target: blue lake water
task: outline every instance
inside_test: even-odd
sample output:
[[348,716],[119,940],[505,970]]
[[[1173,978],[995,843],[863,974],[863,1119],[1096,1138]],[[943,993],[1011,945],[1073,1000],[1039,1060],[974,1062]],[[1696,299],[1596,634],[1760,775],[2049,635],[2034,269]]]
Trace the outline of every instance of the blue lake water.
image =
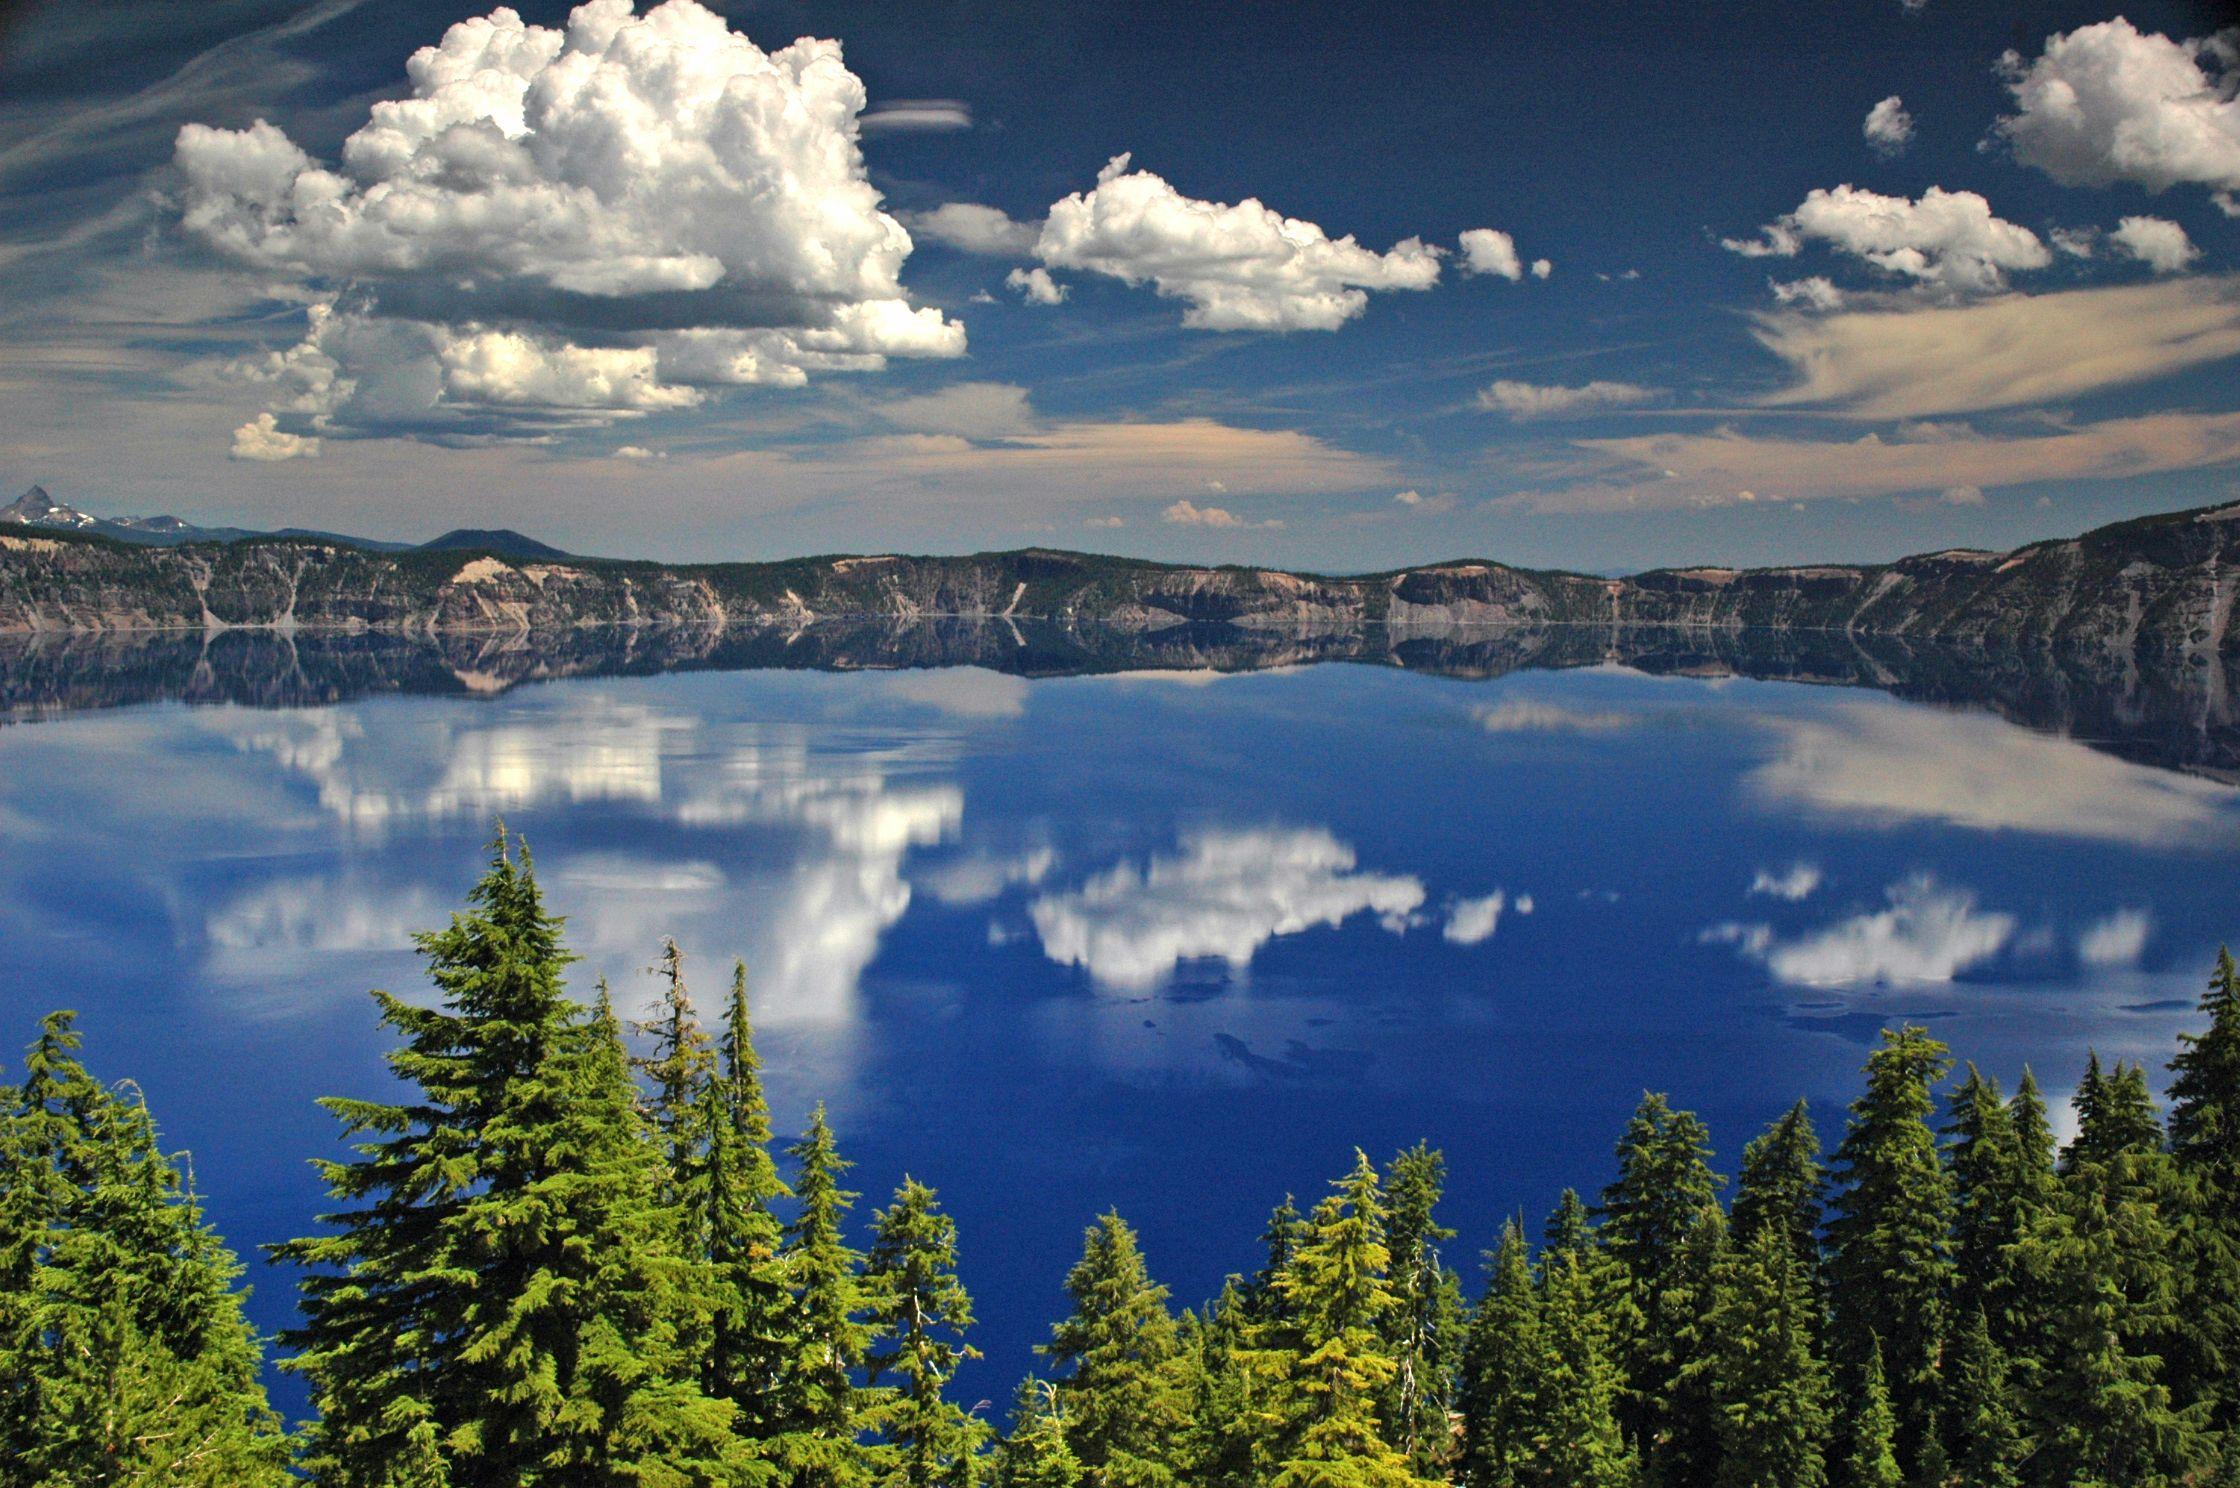
[[[2240,792],[2216,778],[2156,768],[1998,719],[1857,690],[1588,667],[1475,681],[1331,664],[1237,675],[1179,672],[1027,680],[984,670],[699,673],[552,682],[491,696],[381,696],[316,708],[132,706],[0,727],[0,1035],[12,1058],[49,1007],[79,1008],[96,1070],[142,1084],[172,1145],[190,1150],[214,1220],[239,1251],[304,1231],[321,1200],[306,1158],[335,1150],[319,1094],[380,1094],[388,1083],[367,988],[423,990],[408,933],[440,923],[475,874],[493,815],[526,833],[583,966],[642,1006],[661,936],[675,935],[706,1008],[744,955],[780,1128],[826,1100],[870,1210],[908,1172],[936,1186],[958,1219],[985,1352],[962,1388],[1001,1401],[1060,1308],[1059,1282],[1091,1217],[1114,1206],[1140,1226],[1155,1271],[1188,1303],[1255,1262],[1254,1236],[1285,1191],[1316,1195],[1359,1145],[1380,1158],[1421,1137],[1447,1150],[1458,1257],[1488,1244],[1505,1213],[1544,1214],[1563,1185],[1600,1186],[1620,1124],[1646,1086],[1706,1115],[1727,1171],[1746,1137],[1801,1095],[1831,1141],[1876,1027],[1911,1017],[2010,1082],[2028,1060],[2057,1098],[2072,1085],[2086,1047],[2161,1066],[2221,940],[2240,934]],[[288,1279],[256,1266],[260,1325],[289,1320]]]

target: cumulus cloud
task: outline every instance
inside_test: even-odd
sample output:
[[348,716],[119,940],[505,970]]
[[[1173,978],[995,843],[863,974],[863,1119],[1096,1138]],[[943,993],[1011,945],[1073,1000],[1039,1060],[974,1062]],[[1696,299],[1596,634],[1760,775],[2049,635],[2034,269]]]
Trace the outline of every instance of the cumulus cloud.
[[231,449],[231,459],[264,462],[277,462],[295,458],[316,457],[320,451],[321,440],[314,436],[302,436],[279,429],[274,414],[266,412],[235,429]]
[[1915,984],[1950,982],[1958,974],[1996,955],[2011,940],[2017,922],[2011,914],[1978,910],[1976,896],[1966,889],[1941,886],[1931,875],[1920,874],[1887,888],[1885,908],[1859,914],[1791,940],[1778,939],[1764,926],[1715,926],[1703,938],[1733,942],[1744,955],[1762,961],[1777,981],[1800,985],[1834,985],[1868,983]]
[[1575,386],[1536,384],[1503,378],[1478,391],[1477,404],[1482,409],[1501,412],[1518,419],[1572,417],[1602,409],[1639,405],[1659,397],[1659,390],[1626,382],[1598,380]]
[[[1489,275],[1520,283],[1528,271],[1518,252],[1512,234],[1498,230],[1481,228],[1462,231],[1458,240],[1462,255],[1462,268],[1469,275]],[[1552,271],[1552,264],[1546,258],[1532,261],[1529,271],[1535,278],[1546,279]]]
[[1411,236],[1383,254],[1361,246],[1351,235],[1333,239],[1317,224],[1282,216],[1253,198],[1231,205],[1189,198],[1153,172],[1132,169],[1125,153],[1108,162],[1091,190],[1069,195],[1052,206],[1037,243],[1037,254],[1046,266],[1102,273],[1132,285],[1151,283],[1160,295],[1186,300],[1185,325],[1210,330],[1333,330],[1365,312],[1370,291],[1427,290],[1438,280],[1440,251]]
[[2151,918],[2145,910],[2125,907],[2089,926],[2078,938],[2077,947],[2079,959],[2089,966],[2106,967],[2136,964],[2143,952],[2151,927]]
[[2240,282],[2219,277],[2004,297],[1984,303],[1863,310],[1818,317],[1772,314],[1759,318],[1756,339],[1797,373],[1796,381],[1765,400],[1774,406],[1820,405],[1861,418],[1906,418],[2057,402],[2240,355]]
[[2125,216],[2109,237],[2129,256],[2148,265],[2158,274],[2174,274],[2182,271],[2200,256],[2200,251],[2190,240],[2183,227],[2173,221],[2145,216]]
[[694,0],[669,0],[638,16],[629,0],[588,0],[559,29],[526,24],[508,8],[458,23],[408,61],[409,96],[377,103],[329,168],[264,120],[240,131],[187,124],[175,144],[185,230],[228,257],[301,283],[319,302],[304,343],[269,366],[277,415],[323,431],[519,435],[691,406],[712,386],[802,383],[815,373],[879,370],[889,357],[961,356],[963,327],[909,301],[898,279],[912,240],[868,181],[856,139],[867,96],[834,42],[810,39],[767,53]]
[[1491,733],[1552,733],[1597,734],[1614,732],[1632,727],[1639,721],[1636,715],[1618,710],[1579,709],[1521,698],[1475,708],[1472,715],[1482,728]]
[[1280,529],[1285,525],[1279,518],[1254,521],[1240,517],[1227,509],[1217,506],[1200,507],[1187,499],[1179,499],[1161,511],[1162,520],[1168,524],[1228,529]]
[[925,212],[908,214],[903,219],[913,232],[964,252],[999,257],[1030,257],[1041,232],[1040,223],[1020,222],[999,209],[975,203],[951,202]]
[[1747,257],[1794,257],[1811,241],[1823,242],[1884,272],[1929,287],[1959,293],[1988,293],[2004,289],[2008,272],[2042,268],[2052,261],[2049,249],[2031,230],[1996,217],[1985,198],[1975,193],[1931,187],[1917,200],[1880,194],[1846,184],[1830,189],[1813,189],[1797,209],[1763,229],[1758,239],[1722,239],[1724,247]]
[[1101,984],[1123,988],[1154,988],[1185,960],[1220,959],[1241,972],[1268,940],[1320,926],[1336,927],[1360,912],[1374,913],[1389,929],[1403,928],[1425,901],[1425,889],[1417,877],[1358,870],[1355,851],[1323,829],[1216,829],[1186,839],[1175,854],[1154,857],[1141,867],[1125,861],[1070,891],[1041,896],[1029,911],[1046,956],[1061,964],[1082,966]]
[[1947,487],[1940,495],[1940,499],[1944,504],[1956,506],[1980,506],[1985,504],[1985,494],[1980,485],[1963,484]]
[[2182,41],[2139,29],[2120,17],[2047,38],[2040,56],[2026,62],[2018,52],[2009,51],[2000,62],[2017,109],[1996,126],[2020,161],[2067,185],[2105,186],[2122,180],[2156,191],[2188,183],[2226,192],[2240,189],[2240,31]]
[[1068,297],[1069,287],[1056,282],[1045,268],[1037,266],[1030,268],[1014,268],[1005,276],[1005,285],[1021,294],[1025,299],[1033,303],[1048,306],[1058,305]]
[[1493,938],[1507,902],[1505,893],[1498,889],[1486,896],[1457,900],[1448,906],[1442,936],[1448,942],[1465,946],[1479,944]]
[[1813,894],[1823,882],[1823,871],[1817,864],[1800,861],[1778,872],[1762,868],[1758,869],[1747,892],[1752,896],[1763,895],[1791,902],[1799,902]]
[[1809,276],[1801,279],[1790,281],[1769,280],[1769,286],[1778,303],[1806,310],[1826,312],[1841,308],[1847,299],[1842,291],[1825,276]]
[[1877,154],[1890,158],[1902,153],[1914,137],[1915,123],[1899,95],[1891,95],[1877,102],[1866,115],[1863,125],[1863,135]]

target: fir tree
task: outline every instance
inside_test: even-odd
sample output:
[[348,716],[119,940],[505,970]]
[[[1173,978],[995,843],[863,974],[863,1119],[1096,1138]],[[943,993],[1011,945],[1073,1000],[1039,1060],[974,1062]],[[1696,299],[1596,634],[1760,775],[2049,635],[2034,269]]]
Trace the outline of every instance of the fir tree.
[[1884,1358],[1879,1339],[1871,1334],[1859,1388],[1858,1409],[1851,1430],[1852,1443],[1845,1478],[1849,1488],[1902,1488],[1906,1480],[1898,1459],[1896,1443],[1897,1420],[1887,1383]]
[[1054,1385],[1030,1377],[1021,1383],[1015,1402],[1010,1433],[996,1450],[994,1476],[995,1488],[1078,1488],[1084,1477],[1084,1469],[1069,1443],[1066,1416]]
[[1095,1485],[1158,1485],[1173,1481],[1172,1449],[1186,1417],[1178,1380],[1178,1336],[1167,1306],[1168,1289],[1151,1281],[1134,1230],[1116,1213],[1107,1213],[1085,1231],[1083,1253],[1064,1279],[1072,1312],[1053,1328],[1051,1341],[1040,1349],[1065,1371],[1056,1387],[1064,1412],[1067,1439],[1089,1482]]
[[1450,1422],[1463,1339],[1462,1306],[1458,1276],[1441,1261],[1438,1245],[1455,1233],[1437,1222],[1436,1209],[1444,1189],[1445,1157],[1421,1142],[1395,1156],[1387,1169],[1388,1237],[1395,1304],[1384,1326],[1385,1342],[1397,1365],[1394,1382],[1380,1408],[1389,1436],[1423,1477],[1443,1477],[1454,1446]]
[[1945,1405],[1942,1415],[1949,1459],[1968,1488],[2018,1488],[2019,1466],[2025,1455],[2007,1359],[1992,1336],[1985,1310],[1980,1304],[1965,1313],[1949,1347],[1944,1365]]
[[1832,1425],[1831,1387],[1816,1345],[1820,1312],[1811,1278],[1795,1254],[1792,1236],[1779,1225],[1761,1222],[1747,1241],[1739,1241],[1718,1258],[1714,1299],[1708,1320],[1712,1348],[1692,1369],[1692,1378],[1710,1394],[1720,1451],[1714,1473],[1705,1480],[1719,1488],[1817,1488],[1826,1481],[1826,1453]]
[[1282,1404],[1272,1488],[1415,1488],[1420,1481],[1381,1429],[1375,1405],[1398,1370],[1384,1347],[1376,1327],[1393,1307],[1383,1197],[1376,1168],[1357,1150],[1354,1168],[1314,1210],[1285,1270],[1275,1280],[1302,1335],[1298,1355],[1280,1362],[1276,1382]]
[[651,1052],[632,1061],[652,1085],[651,1120],[668,1145],[674,1184],[687,1185],[698,1170],[701,1150],[706,1137],[701,1089],[713,1078],[716,1062],[711,1040],[702,1027],[684,981],[682,953],[673,939],[664,938],[660,961],[648,971],[664,981],[658,1016],[632,1024],[635,1033],[651,1039]]
[[791,1196],[771,1155],[772,1130],[751,1029],[744,965],[736,963],[720,1041],[721,1070],[701,1083],[699,1127],[706,1134],[701,1177],[693,1187],[702,1208],[695,1228],[712,1270],[716,1304],[709,1335],[704,1376],[708,1392],[735,1404],[739,1434],[759,1443],[785,1426],[786,1387],[797,1347],[792,1297],[781,1249],[782,1228],[772,1206]]
[[1521,1224],[1511,1219],[1487,1260],[1487,1289],[1470,1319],[1460,1392],[1463,1438],[1459,1480],[1470,1488],[1516,1488],[1527,1480],[1533,1458],[1532,1435],[1535,1419],[1537,1374],[1546,1349],[1540,1334],[1540,1301],[1532,1271],[1528,1246]]
[[278,1248],[303,1269],[303,1323],[290,1365],[308,1378],[319,1413],[307,1465],[334,1488],[377,1488],[440,1468],[455,1485],[712,1480],[729,1470],[728,1408],[701,1395],[679,1333],[706,1302],[699,1274],[660,1198],[666,1168],[640,1113],[611,1008],[586,1021],[564,994],[560,920],[546,913],[525,848],[517,866],[501,830],[484,875],[448,928],[417,937],[443,1005],[428,1009],[376,992],[383,1022],[404,1038],[388,1062],[414,1094],[402,1105],[333,1097],[324,1102],[357,1141],[358,1160],[321,1164],[330,1192],[347,1207],[329,1216],[330,1232]]
[[2228,949],[2221,951],[2199,1007],[2208,1028],[2179,1034],[2180,1051],[2171,1062],[2169,1145],[2188,1192],[2178,1238],[2183,1259],[2182,1334],[2172,1360],[2172,1383],[2184,1399],[2210,1399],[2217,1424],[2234,1444],[2225,1454],[2240,1472],[2240,1387],[2231,1383],[2240,1372],[2240,974]]
[[889,1207],[876,1213],[864,1288],[873,1305],[874,1341],[864,1356],[871,1384],[895,1381],[864,1415],[889,1444],[881,1481],[899,1488],[922,1488],[969,1478],[986,1433],[983,1424],[944,1396],[960,1362],[980,1355],[961,1340],[973,1321],[970,1298],[955,1272],[957,1235],[954,1220],[939,1209],[934,1190],[906,1177]]
[[1886,1385],[1897,1420],[1900,1464],[1912,1463],[1926,1438],[1935,1409],[1936,1363],[1944,1340],[1953,1272],[1949,1243],[1954,1211],[1952,1183],[1928,1119],[1934,1108],[1930,1090],[1949,1069],[1946,1046],[1910,1026],[1882,1032],[1883,1045],[1867,1061],[1867,1092],[1853,1104],[1846,1138],[1836,1154],[1839,1188],[1829,1229],[1829,1275],[1836,1344],[1845,1350],[1854,1383],[1866,1363],[1860,1353],[1870,1336],[1885,1359]]
[[813,1110],[807,1132],[787,1152],[797,1165],[793,1186],[798,1200],[798,1212],[785,1230],[783,1260],[795,1297],[791,1334],[798,1344],[784,1383],[780,1431],[765,1449],[798,1488],[858,1488],[869,1480],[872,1465],[857,1440],[869,1402],[853,1376],[865,1363],[873,1331],[865,1316],[871,1304],[862,1275],[862,1256],[845,1243],[845,1219],[858,1195],[839,1186],[851,1163],[841,1157],[821,1104]]
[[1773,1229],[1782,1236],[1805,1276],[1816,1277],[1819,1269],[1824,1180],[1820,1143],[1805,1102],[1799,1101],[1769,1128],[1744,1146],[1731,1217],[1735,1245],[1748,1248],[1762,1229]]
[[1601,1252],[1601,1242],[1589,1210],[1575,1190],[1567,1187],[1560,1195],[1558,1205],[1543,1224],[1543,1267],[1564,1256],[1586,1257]]
[[1622,1435],[1617,1413],[1624,1380],[1612,1350],[1609,1329],[1597,1304],[1597,1287],[1587,1263],[1576,1250],[1548,1255],[1543,1265],[1539,1359],[1533,1371],[1530,1465],[1519,1481],[1542,1488],[1631,1488],[1638,1480],[1639,1460]]

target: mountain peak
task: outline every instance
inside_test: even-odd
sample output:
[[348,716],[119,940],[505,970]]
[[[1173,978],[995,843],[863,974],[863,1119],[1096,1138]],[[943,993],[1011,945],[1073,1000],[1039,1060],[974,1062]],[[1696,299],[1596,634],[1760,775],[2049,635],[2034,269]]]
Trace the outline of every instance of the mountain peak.
[[77,528],[92,526],[96,519],[55,500],[42,486],[34,485],[21,496],[0,511],[0,519],[18,523]]
[[510,529],[483,529],[459,528],[420,545],[420,551],[434,552],[480,550],[515,559],[557,560],[569,557],[564,551]]

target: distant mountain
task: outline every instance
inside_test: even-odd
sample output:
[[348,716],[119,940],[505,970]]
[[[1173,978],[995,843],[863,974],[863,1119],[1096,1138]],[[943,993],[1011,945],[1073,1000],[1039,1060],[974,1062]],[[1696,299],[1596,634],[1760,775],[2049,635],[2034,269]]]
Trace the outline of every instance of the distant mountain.
[[521,560],[566,560],[573,555],[510,529],[488,529],[458,528],[420,545],[417,550],[429,552],[460,551],[481,551]]
[[231,527],[202,527],[171,515],[107,518],[90,515],[52,497],[42,486],[35,485],[13,502],[0,509],[0,522],[93,534],[140,545],[167,546],[197,542],[229,542],[258,536],[345,543],[379,552],[409,551],[414,544],[360,538],[309,529],[289,528],[270,533]]

